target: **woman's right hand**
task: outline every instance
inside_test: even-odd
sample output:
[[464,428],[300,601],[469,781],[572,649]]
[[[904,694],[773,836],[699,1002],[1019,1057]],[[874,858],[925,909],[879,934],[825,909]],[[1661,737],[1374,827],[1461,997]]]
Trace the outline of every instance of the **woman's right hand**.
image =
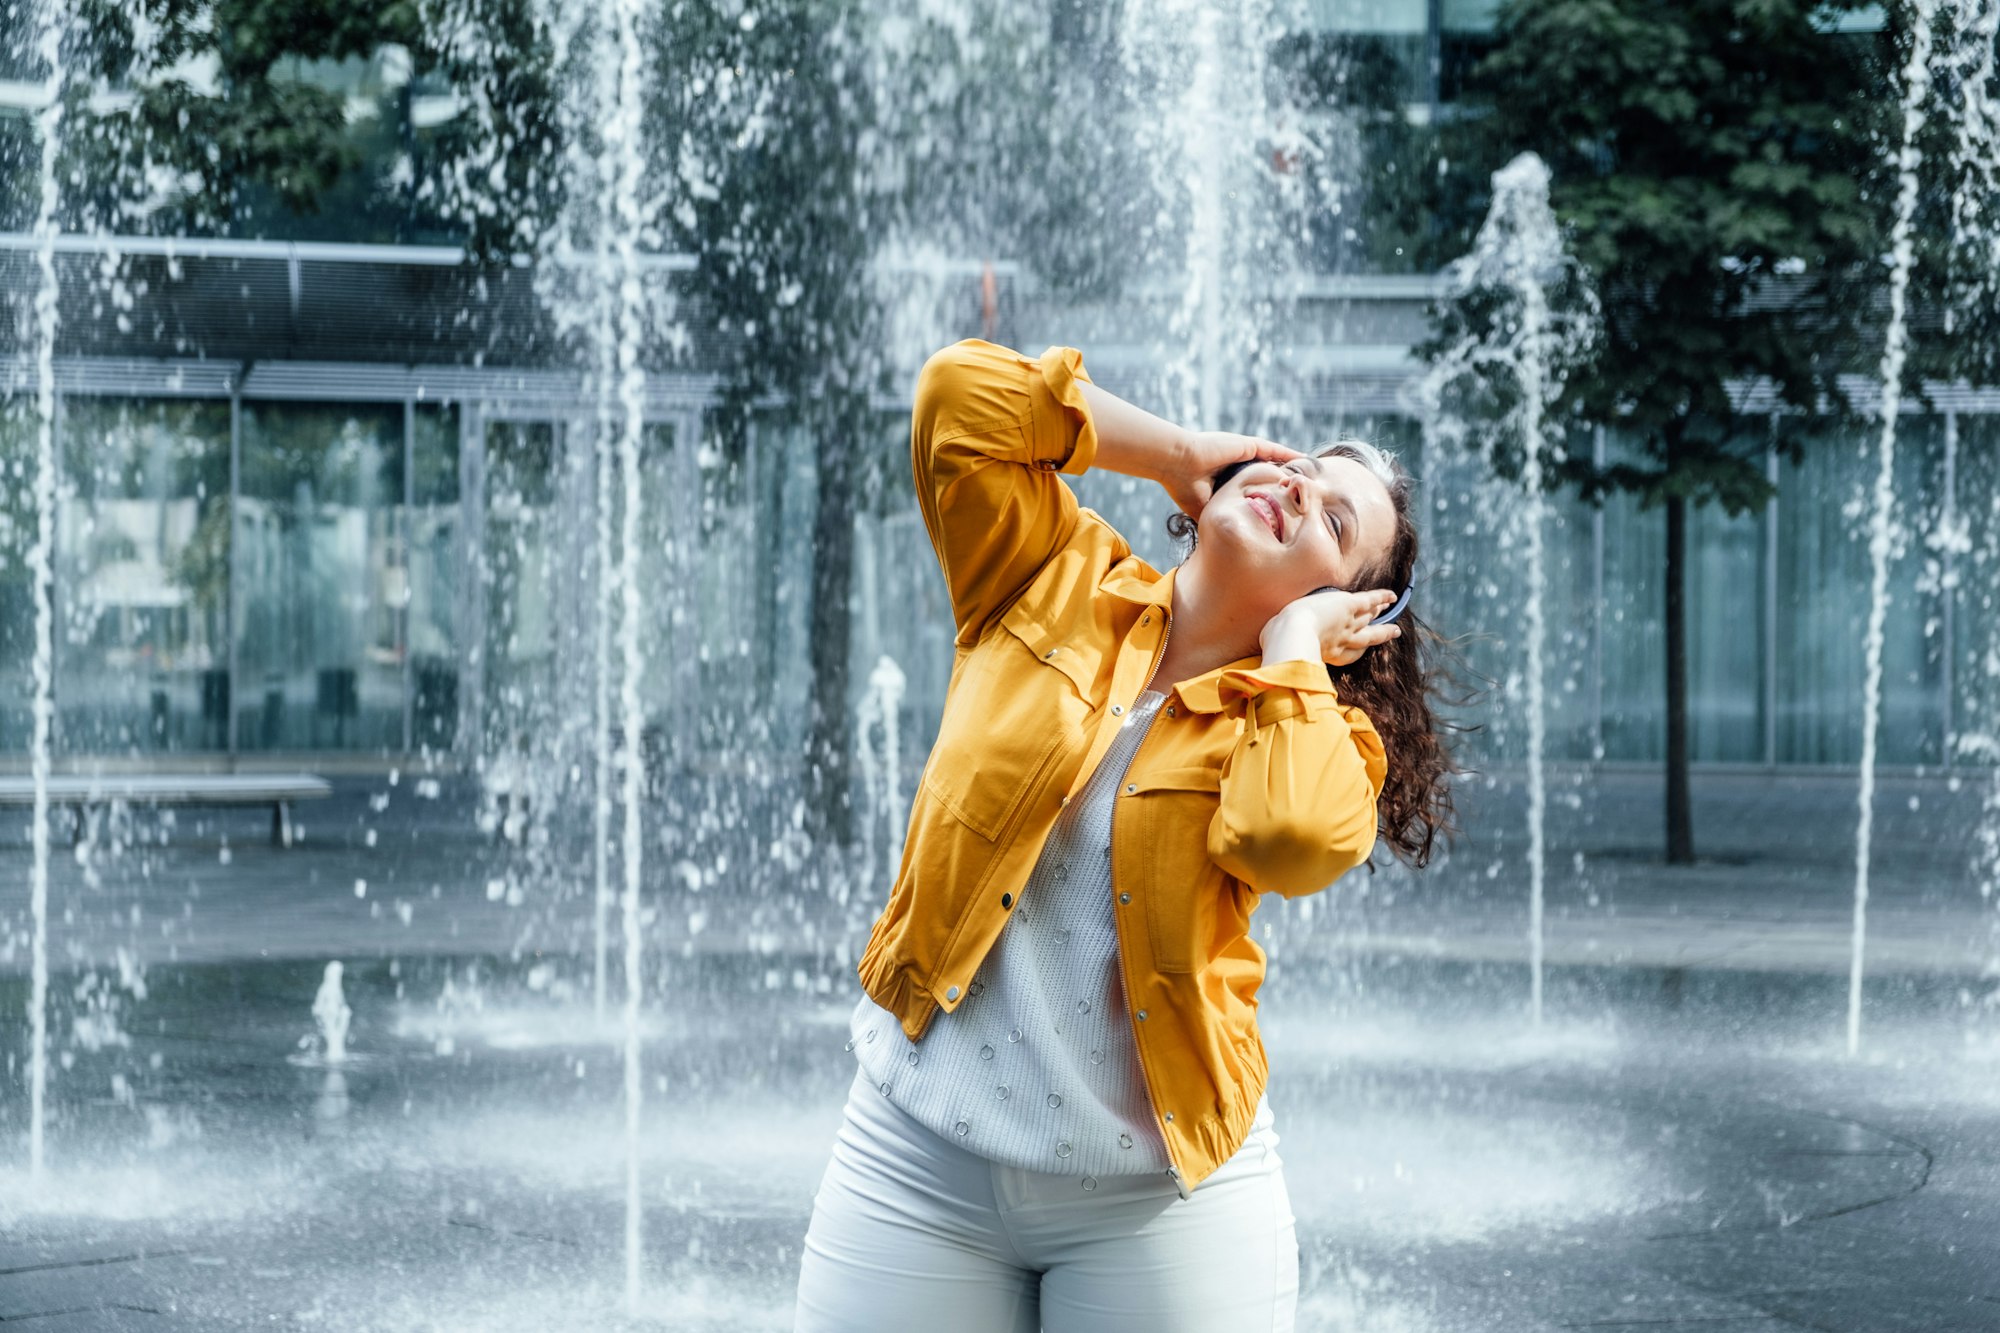
[[1261,460],[1281,464],[1304,456],[1300,451],[1270,440],[1224,432],[1196,432],[1184,434],[1178,446],[1156,479],[1166,490],[1176,505],[1191,518],[1198,518],[1212,494],[1214,474],[1229,464]]

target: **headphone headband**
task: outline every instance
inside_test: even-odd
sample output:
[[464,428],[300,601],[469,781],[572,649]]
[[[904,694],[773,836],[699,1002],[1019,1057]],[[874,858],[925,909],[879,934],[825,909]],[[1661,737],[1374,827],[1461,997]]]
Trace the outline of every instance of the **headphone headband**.
[[1408,606],[1414,589],[1413,582],[1406,587],[1393,605],[1387,610],[1373,619],[1370,623],[1374,625],[1388,624],[1396,621]]

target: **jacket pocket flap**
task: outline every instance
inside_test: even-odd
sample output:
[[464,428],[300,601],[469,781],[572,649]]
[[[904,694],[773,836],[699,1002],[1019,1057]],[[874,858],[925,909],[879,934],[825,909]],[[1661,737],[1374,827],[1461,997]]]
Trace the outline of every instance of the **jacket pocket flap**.
[[1141,774],[1128,774],[1128,782],[1142,792],[1156,790],[1170,790],[1220,792],[1220,769],[1202,766],[1189,766],[1154,770]]
[[1083,636],[1064,636],[1049,628],[1043,618],[1017,605],[1004,617],[1002,624],[1041,662],[1058,670],[1070,680],[1079,695],[1088,701],[1091,697],[1103,658],[1102,649]]

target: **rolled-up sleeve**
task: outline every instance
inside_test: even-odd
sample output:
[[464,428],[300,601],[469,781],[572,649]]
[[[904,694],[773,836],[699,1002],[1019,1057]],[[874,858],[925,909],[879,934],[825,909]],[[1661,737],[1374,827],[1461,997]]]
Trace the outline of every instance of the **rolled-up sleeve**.
[[1340,703],[1322,664],[1298,661],[1226,672],[1218,684],[1223,698],[1245,700],[1245,726],[1222,770],[1219,807],[1210,824],[1206,849],[1213,862],[1254,890],[1292,897],[1317,892],[1369,858],[1376,838],[1378,798],[1388,769],[1382,741],[1364,712]]
[[1071,538],[1078,520],[1078,503],[1057,473],[1082,474],[1094,461],[1098,440],[1080,385],[1089,382],[1077,350],[1054,346],[1035,359],[980,340],[966,340],[932,355],[919,376],[912,417],[912,463],[918,502],[949,588],[960,644],[974,642],[989,622]]

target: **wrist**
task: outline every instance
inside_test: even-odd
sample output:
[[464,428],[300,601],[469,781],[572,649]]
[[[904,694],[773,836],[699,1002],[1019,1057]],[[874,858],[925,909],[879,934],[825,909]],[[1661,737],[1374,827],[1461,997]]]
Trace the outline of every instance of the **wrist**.
[[1260,636],[1263,661],[1268,664],[1283,661],[1319,661],[1321,655],[1316,623],[1310,617],[1288,607],[1271,618],[1266,624]]

